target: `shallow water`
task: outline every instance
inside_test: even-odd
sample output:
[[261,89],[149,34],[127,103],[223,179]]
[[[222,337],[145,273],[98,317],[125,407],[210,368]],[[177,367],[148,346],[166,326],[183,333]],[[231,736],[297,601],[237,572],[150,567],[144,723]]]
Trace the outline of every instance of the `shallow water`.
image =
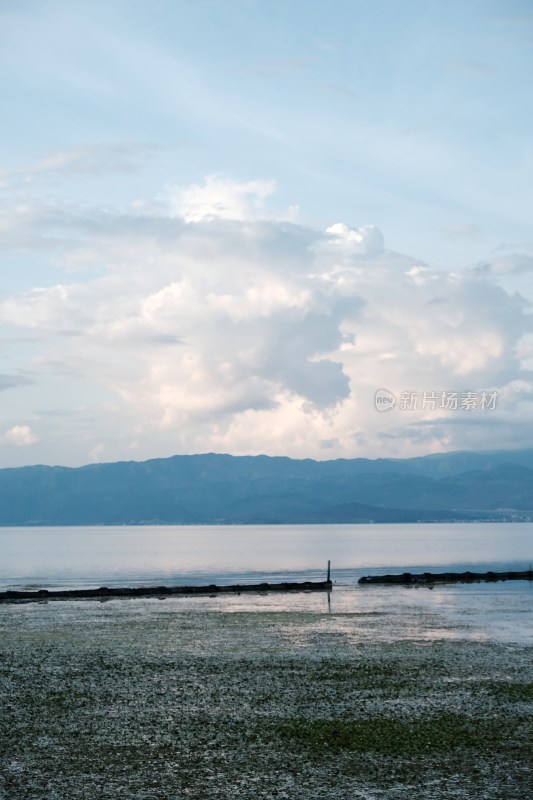
[[203,526],[83,527],[0,528],[0,586],[68,586],[129,585],[143,583],[199,583],[322,578],[330,558],[337,583],[354,583],[363,573],[434,568],[526,569],[533,560],[533,526],[528,524],[475,523],[471,524],[365,525]]
[[36,627],[52,625],[57,628],[72,622],[72,617],[97,626],[112,619],[114,625],[131,624],[132,620],[150,624],[151,619],[156,625],[160,616],[179,615],[185,618],[205,613],[234,614],[237,626],[243,616],[258,614],[271,625],[284,627],[286,636],[294,636],[295,622],[318,635],[322,630],[335,631],[355,645],[414,641],[423,642],[454,641],[497,642],[512,645],[533,645],[533,583],[525,581],[487,584],[438,586],[431,590],[426,587],[415,588],[386,586],[362,587],[355,585],[335,585],[332,592],[311,592],[281,593],[273,592],[138,599],[117,599],[74,601],[46,601],[0,605],[0,627],[7,618],[32,619]]
[[[0,528],[0,588],[159,584],[237,583],[284,580],[324,579],[327,560],[331,558],[334,587],[332,593],[256,594],[173,598],[162,601],[109,601],[110,614],[143,614],[209,611],[275,613],[298,612],[312,616],[320,627],[323,614],[337,616],[337,624],[356,641],[375,641],[457,639],[533,644],[533,584],[527,581],[433,587],[357,586],[360,575],[411,570],[526,569],[533,560],[533,536],[530,524],[489,524],[383,525],[131,527],[104,528]],[[85,616],[96,603],[81,603],[78,612]],[[58,604],[49,604],[57,620],[61,613]],[[33,614],[27,606],[20,613]]]

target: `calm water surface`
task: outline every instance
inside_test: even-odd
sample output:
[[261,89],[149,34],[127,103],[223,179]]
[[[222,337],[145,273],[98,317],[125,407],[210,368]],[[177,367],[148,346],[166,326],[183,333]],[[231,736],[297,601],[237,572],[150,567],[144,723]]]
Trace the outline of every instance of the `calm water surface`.
[[[142,608],[243,611],[300,611],[320,614],[331,611],[352,620],[360,614],[362,629],[367,630],[367,614],[387,615],[387,619],[398,621],[386,628],[386,636],[413,636],[413,629],[419,637],[467,637],[533,644],[533,585],[528,581],[438,587],[434,588],[360,587],[356,582],[362,574],[411,570],[526,569],[533,561],[533,524],[475,524],[363,525],[72,527],[0,528],[0,588],[57,588],[114,585],[226,583],[325,578],[326,560],[331,559],[335,587],[330,596],[320,593],[245,595],[181,598],[158,604],[158,600],[146,601]],[[119,604],[139,601],[111,601]]]
[[533,560],[533,524],[480,524],[224,526],[60,527],[25,528],[0,528],[0,586],[61,586],[124,585],[141,582],[201,582],[269,579],[322,577],[327,563],[331,559],[335,579],[340,583],[352,582],[362,574],[385,570],[400,571],[410,568],[526,568]]

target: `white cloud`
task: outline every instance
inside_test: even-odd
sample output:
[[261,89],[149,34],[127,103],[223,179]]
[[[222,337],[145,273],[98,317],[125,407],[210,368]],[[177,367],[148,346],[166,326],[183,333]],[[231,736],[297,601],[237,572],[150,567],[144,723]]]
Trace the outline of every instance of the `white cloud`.
[[[532,396],[507,388],[530,383],[528,334],[533,328],[524,301],[492,283],[490,274],[439,272],[413,258],[386,250],[379,228],[335,223],[322,231],[277,218],[265,205],[274,186],[261,180],[234,184],[215,178],[171,194],[171,208],[127,213],[64,210],[63,225],[70,244],[61,248],[61,259],[76,260],[81,250],[106,268],[82,281],[65,282],[9,297],[0,306],[0,320],[18,331],[25,329],[42,338],[40,349],[19,365],[40,375],[64,375],[110,392],[116,402],[95,411],[96,419],[79,439],[78,461],[104,453],[106,458],[131,457],[131,440],[136,440],[136,458],[180,452],[230,451],[316,457],[402,455],[468,446],[489,447],[513,437],[517,418],[527,422]],[[439,409],[377,414],[373,395],[380,386],[398,395],[403,391],[499,390],[504,405],[496,414],[466,418]]]
[[336,223],[326,229],[327,238],[319,244],[321,251],[341,258],[342,260],[375,258],[383,254],[384,248],[383,234],[375,225],[366,225],[357,229],[351,228],[343,223]]
[[189,223],[215,219],[236,220],[242,221],[261,218],[265,216],[264,207],[264,200],[275,192],[275,181],[257,180],[242,182],[227,181],[216,175],[206,177],[204,184],[196,184],[183,188],[172,188],[169,193],[172,212]]
[[39,441],[39,438],[34,434],[29,426],[25,425],[16,425],[7,431],[4,437],[4,442],[20,447],[25,447],[34,444]]

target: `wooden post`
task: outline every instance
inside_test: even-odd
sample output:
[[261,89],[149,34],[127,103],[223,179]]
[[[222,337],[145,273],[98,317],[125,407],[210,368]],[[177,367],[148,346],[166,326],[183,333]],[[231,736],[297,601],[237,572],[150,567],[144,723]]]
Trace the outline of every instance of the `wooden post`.
[[330,564],[331,564],[330,560],[328,560],[327,575],[327,582],[330,583],[331,583],[330,570]]

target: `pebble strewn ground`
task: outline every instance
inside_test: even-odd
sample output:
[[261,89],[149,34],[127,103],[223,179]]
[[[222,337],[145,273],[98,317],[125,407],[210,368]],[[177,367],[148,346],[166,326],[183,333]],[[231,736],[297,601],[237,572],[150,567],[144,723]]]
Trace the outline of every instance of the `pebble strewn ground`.
[[199,608],[179,600],[18,604],[0,607],[0,800],[178,800],[285,798],[292,800],[418,799],[530,800],[533,793],[533,702],[532,647],[484,642],[453,635],[443,620],[413,608],[411,619],[402,619],[403,636],[395,638],[393,615],[310,611],[231,610],[221,602],[218,610]]

